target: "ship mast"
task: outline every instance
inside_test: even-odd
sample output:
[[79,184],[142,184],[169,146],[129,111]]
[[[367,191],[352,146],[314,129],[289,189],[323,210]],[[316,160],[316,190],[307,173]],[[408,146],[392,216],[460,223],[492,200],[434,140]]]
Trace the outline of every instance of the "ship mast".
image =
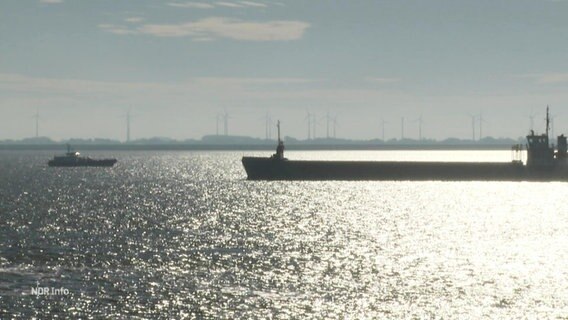
[[277,121],[278,140],[278,144],[276,150],[276,154],[273,155],[273,158],[281,160],[284,159],[284,145],[281,139],[280,134],[280,120]]
[[281,141],[280,136],[280,120],[278,120],[277,123],[278,139],[278,140],[279,145]]
[[549,136],[550,122],[549,111],[549,107],[547,104],[546,115],[546,135],[548,139]]

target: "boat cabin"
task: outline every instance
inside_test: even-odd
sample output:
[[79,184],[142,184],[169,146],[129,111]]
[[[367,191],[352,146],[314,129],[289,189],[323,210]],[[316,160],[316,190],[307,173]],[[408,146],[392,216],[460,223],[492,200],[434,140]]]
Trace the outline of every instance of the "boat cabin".
[[560,164],[567,164],[567,138],[563,135],[557,136],[557,149],[556,153],[554,144],[550,145],[548,133],[550,126],[549,110],[547,106],[546,117],[546,133],[540,135],[536,135],[533,129],[527,137],[527,166],[532,167],[551,167]]
[[284,144],[280,137],[280,122],[278,119],[277,123],[278,137],[278,144],[276,149],[276,153],[271,157],[274,159],[281,160],[285,160],[284,155]]

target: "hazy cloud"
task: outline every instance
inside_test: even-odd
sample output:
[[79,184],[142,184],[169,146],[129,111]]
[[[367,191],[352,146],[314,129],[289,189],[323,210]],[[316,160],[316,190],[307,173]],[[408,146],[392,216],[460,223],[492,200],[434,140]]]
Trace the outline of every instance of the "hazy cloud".
[[130,17],[123,20],[130,23],[136,23],[141,22],[145,19],[141,17]]
[[201,2],[171,2],[166,5],[174,7],[186,8],[203,9],[212,9],[216,7],[237,8],[252,7],[261,8],[265,8],[268,6],[265,4],[260,2],[250,1],[243,1],[233,2],[221,1],[213,4],[209,3]]
[[192,40],[196,42],[208,42],[213,41],[216,39],[209,37],[194,37]]
[[182,24],[150,24],[144,25],[135,30],[125,30],[122,26],[108,25],[99,25],[100,29],[118,34],[138,33],[162,37],[182,37],[186,36],[198,39],[203,39],[226,38],[235,40],[252,41],[277,41],[296,40],[301,38],[306,30],[310,25],[307,23],[299,21],[281,21],[253,22],[221,17],[213,17]]
[[549,73],[547,74],[542,74],[538,77],[537,78],[537,82],[540,83],[553,83],[568,82],[568,73]]
[[111,24],[99,24],[98,27],[104,31],[120,35],[125,35],[134,34],[138,33],[134,30],[130,29],[126,26],[115,25]]
[[401,81],[401,79],[397,78],[385,78],[373,77],[370,77],[366,78],[367,83],[368,82],[380,84],[392,83],[396,83]]
[[282,84],[292,84],[316,82],[318,80],[303,78],[251,78],[229,77],[201,77],[199,78],[194,78],[192,81],[196,83],[201,84],[216,86],[236,86],[259,85]]
[[176,7],[186,8],[205,9],[210,9],[215,7],[212,4],[200,2],[185,2],[181,3],[175,2],[171,2],[173,3],[168,3],[169,6]]
[[317,81],[312,79],[302,78],[271,78],[229,77],[201,77],[191,78],[185,81],[176,83],[168,84],[145,82],[113,82],[71,79],[45,78],[27,76],[18,74],[0,73],[0,90],[8,90],[18,92],[59,94],[82,93],[102,94],[107,93],[122,93],[128,91],[150,91],[171,92],[173,91],[186,92],[190,87],[199,91],[209,88],[214,92],[218,92],[230,88],[238,88],[245,90],[264,85],[303,83],[307,83]]
[[39,0],[40,3],[47,4],[58,4],[63,3],[63,0]]
[[240,8],[244,6],[244,5],[231,2],[217,2],[216,4],[219,6],[235,8]]
[[267,5],[263,3],[248,1],[240,1],[239,3],[247,6],[256,7],[267,7]]
[[531,74],[521,75],[522,78],[528,78],[533,79],[536,83],[541,84],[550,84],[563,83],[568,82],[568,73],[543,73],[539,74]]

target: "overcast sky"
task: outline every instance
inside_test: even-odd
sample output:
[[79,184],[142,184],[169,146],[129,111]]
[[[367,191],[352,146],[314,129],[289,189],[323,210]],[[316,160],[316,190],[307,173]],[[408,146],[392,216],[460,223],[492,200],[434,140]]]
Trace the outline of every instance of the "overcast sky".
[[529,130],[529,115],[536,114],[535,129],[542,130],[546,104],[551,106],[557,133],[568,130],[568,2],[557,0],[393,1],[372,0],[340,1],[326,0],[276,1],[90,0],[2,0],[0,4],[0,139],[29,137],[35,134],[33,114],[40,111],[40,134],[57,139],[72,137],[125,139],[125,113],[132,108],[132,138],[163,136],[179,139],[196,138],[215,132],[217,113],[229,113],[229,134],[265,137],[264,116],[268,111],[274,120],[281,118],[284,134],[304,139],[307,135],[306,112],[316,113],[319,120],[317,135],[324,136],[326,129],[325,113],[338,117],[337,137],[363,139],[381,137],[381,119],[386,119],[386,138],[400,137],[401,116],[405,118],[405,137],[418,137],[418,117],[423,116],[423,137],[440,139],[447,137],[470,138],[472,133],[470,114],[484,113],[483,133],[497,137],[520,137]]

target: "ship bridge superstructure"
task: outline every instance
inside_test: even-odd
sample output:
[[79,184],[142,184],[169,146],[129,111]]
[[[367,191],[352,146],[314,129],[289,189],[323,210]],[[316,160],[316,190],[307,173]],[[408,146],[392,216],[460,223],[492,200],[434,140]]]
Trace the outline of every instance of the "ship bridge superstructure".
[[552,167],[559,164],[566,164],[567,154],[567,140],[565,136],[561,135],[557,137],[557,149],[556,153],[554,144],[551,145],[549,140],[550,122],[549,109],[547,105],[546,114],[546,130],[544,134],[536,135],[533,129],[527,137],[527,167]]

